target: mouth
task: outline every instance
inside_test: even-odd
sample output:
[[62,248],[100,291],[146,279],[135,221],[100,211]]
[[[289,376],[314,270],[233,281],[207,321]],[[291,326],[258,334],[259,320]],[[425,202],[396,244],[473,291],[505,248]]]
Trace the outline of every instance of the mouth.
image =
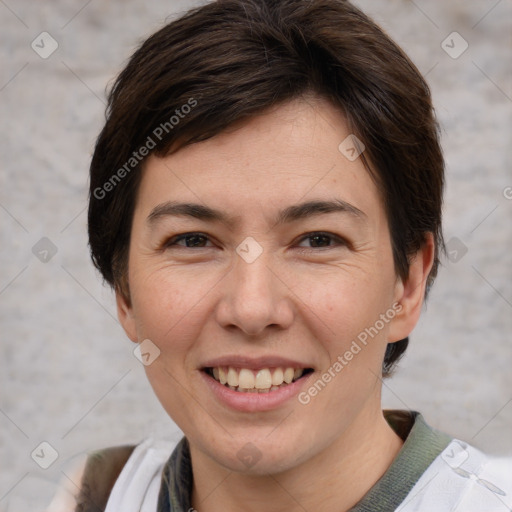
[[305,377],[314,371],[312,368],[279,367],[255,369],[243,368],[237,368],[230,366],[218,366],[214,367],[205,367],[202,371],[212,379],[224,386],[234,391],[242,393],[256,393],[260,394],[276,392]]

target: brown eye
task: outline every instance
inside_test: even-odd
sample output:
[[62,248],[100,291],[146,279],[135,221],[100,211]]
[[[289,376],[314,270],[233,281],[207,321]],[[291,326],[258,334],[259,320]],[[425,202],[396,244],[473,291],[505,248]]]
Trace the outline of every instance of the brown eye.
[[312,247],[322,247],[329,246],[331,242],[331,237],[328,236],[323,234],[318,234],[320,235],[314,235],[310,237]]
[[[301,239],[299,246],[303,247],[316,248],[321,248],[332,247],[336,245],[344,245],[344,241],[339,237],[335,235],[328,233],[311,233]],[[308,246],[303,245],[302,246],[303,242],[309,242]]]
[[207,235],[200,233],[188,233],[174,237],[166,243],[166,247],[179,246],[189,248],[193,248],[195,247],[199,248],[206,247],[209,240]]

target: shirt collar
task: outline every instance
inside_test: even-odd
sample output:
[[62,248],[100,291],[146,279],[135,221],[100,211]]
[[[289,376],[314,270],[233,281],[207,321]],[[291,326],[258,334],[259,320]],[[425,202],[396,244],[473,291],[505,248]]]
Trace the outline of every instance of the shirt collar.
[[[428,426],[420,413],[412,411],[384,411],[385,418],[396,433],[404,440],[404,444],[389,468],[379,480],[351,511],[356,512],[379,512],[394,511],[405,498],[420,477],[434,460],[451,441],[450,437]],[[193,482],[193,477],[188,440],[184,436],[174,450],[164,469],[158,503],[158,512],[188,512],[191,508],[191,497]]]

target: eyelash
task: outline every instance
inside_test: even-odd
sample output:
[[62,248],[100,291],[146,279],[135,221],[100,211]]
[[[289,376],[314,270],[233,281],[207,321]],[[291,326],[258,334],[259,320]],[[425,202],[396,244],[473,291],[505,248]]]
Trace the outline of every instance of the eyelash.
[[[304,235],[299,239],[299,243],[317,236],[326,237],[335,243],[324,247],[320,247],[316,248],[315,247],[301,248],[304,249],[329,249],[338,246],[347,246],[348,244],[345,240],[338,236],[328,232],[312,232]],[[189,232],[174,236],[168,240],[163,245],[163,249],[168,249],[174,246],[178,246],[187,249],[192,249],[195,247],[188,247],[184,245],[178,245],[178,242],[184,240],[189,237],[198,236],[209,238],[207,234],[200,232]],[[202,249],[209,247],[198,247]]]

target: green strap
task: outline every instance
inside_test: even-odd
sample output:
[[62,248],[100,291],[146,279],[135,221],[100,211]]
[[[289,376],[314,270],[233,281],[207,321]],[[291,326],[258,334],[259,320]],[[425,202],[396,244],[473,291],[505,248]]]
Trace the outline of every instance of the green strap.
[[350,512],[393,512],[402,503],[418,480],[437,457],[451,441],[451,437],[428,426],[421,415],[413,411],[384,411],[384,416],[390,425],[400,437],[405,438],[404,444],[389,468],[382,477],[368,492],[364,497]]
[[75,512],[104,512],[112,489],[122,469],[136,446],[121,446],[119,447],[112,447],[92,453],[87,460],[82,479],[80,492],[77,501]]

